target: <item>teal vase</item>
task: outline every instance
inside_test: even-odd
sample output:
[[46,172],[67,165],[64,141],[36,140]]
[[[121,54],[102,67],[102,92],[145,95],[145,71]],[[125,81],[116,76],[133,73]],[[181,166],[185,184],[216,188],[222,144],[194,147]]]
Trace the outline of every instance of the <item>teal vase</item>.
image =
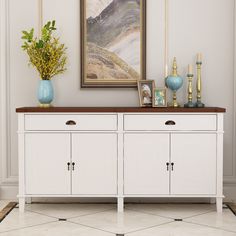
[[40,107],[42,107],[46,108],[51,106],[51,102],[52,102],[54,97],[54,93],[53,86],[51,80],[40,80],[38,91],[38,100],[40,104]]

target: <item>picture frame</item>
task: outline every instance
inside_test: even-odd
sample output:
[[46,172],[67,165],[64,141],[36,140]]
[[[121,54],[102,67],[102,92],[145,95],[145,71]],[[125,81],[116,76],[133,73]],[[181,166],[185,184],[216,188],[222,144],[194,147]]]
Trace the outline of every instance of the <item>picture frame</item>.
[[153,99],[152,106],[155,107],[167,107],[167,89],[165,88],[153,88]]
[[138,85],[139,101],[141,107],[152,107],[153,97],[153,90],[155,86],[155,84],[154,80],[140,80],[142,81],[138,81]]
[[144,79],[146,74],[146,0],[108,0],[104,1],[84,0],[80,0],[81,22],[81,88],[137,88],[137,81]]

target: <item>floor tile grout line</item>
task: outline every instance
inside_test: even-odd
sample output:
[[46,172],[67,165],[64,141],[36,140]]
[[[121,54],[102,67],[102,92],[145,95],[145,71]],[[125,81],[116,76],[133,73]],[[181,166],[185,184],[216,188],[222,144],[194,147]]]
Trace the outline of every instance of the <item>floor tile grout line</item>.
[[60,218],[52,216],[41,213],[31,210],[26,210],[26,211],[40,215],[45,216],[51,218],[59,220],[58,219]]
[[70,220],[71,219],[73,219],[83,217],[84,217],[97,214],[102,213],[116,209],[115,207],[110,209],[109,209],[97,212],[85,214],[83,215],[71,217],[66,218]]
[[91,226],[84,224],[76,222],[75,222],[68,220],[67,222],[77,225],[78,225],[88,228],[96,230],[103,232],[112,234],[116,234],[117,233],[105,230]]
[[155,225],[141,229],[127,232],[126,234],[125,232],[125,235],[132,234],[138,232],[143,231],[154,228],[157,228],[161,226],[171,224],[176,222],[174,221],[169,221],[171,222],[167,222]]
[[[169,217],[157,214],[144,211],[140,210],[136,210],[128,208],[125,208],[131,211],[143,213],[151,215],[156,216],[162,217],[167,219],[171,219],[175,220],[176,218]],[[203,213],[195,215],[194,215],[187,217],[182,217],[180,218],[184,220],[187,219],[192,218],[206,214],[213,212],[215,211],[213,210]]]
[[199,216],[200,216],[214,212],[216,211],[212,210],[204,213],[198,214],[191,216],[183,218],[183,220],[189,219],[192,218]]
[[143,211],[139,210],[128,209],[127,207],[127,210],[141,213],[149,215],[156,216],[171,220],[172,220],[176,219],[174,218],[169,217],[156,214]]
[[230,230],[225,229],[213,226],[203,224],[197,223],[186,221],[183,222],[186,223],[199,226],[205,227],[213,229],[225,231],[225,232],[236,233],[236,231]]
[[42,223],[40,224],[27,226],[14,229],[4,231],[0,232],[0,234],[11,232],[17,231],[29,228],[32,228],[48,224],[56,223],[58,221],[51,221],[49,222]]
[[[79,216],[67,217],[65,218],[67,219],[72,219],[82,217],[91,215],[96,214],[98,214],[104,212],[109,211],[113,209],[116,209],[114,208],[110,208],[112,209],[108,209],[100,212],[91,213]],[[26,211],[27,211],[38,214],[49,217],[57,219],[63,218],[62,217],[58,217],[50,215],[49,215],[42,213],[32,210],[27,209]],[[63,217],[64,218],[66,217]]]

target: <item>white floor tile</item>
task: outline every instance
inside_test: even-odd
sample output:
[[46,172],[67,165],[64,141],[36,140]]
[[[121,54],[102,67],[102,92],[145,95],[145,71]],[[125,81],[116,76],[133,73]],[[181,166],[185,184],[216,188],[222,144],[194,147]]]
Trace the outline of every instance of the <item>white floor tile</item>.
[[85,225],[93,227],[110,232],[116,233],[120,233],[120,234],[142,229],[153,226],[162,224],[167,222],[171,222],[172,220],[148,214],[127,210],[123,213],[117,213],[116,210],[113,210],[105,212],[96,214],[88,216],[80,217],[69,220],[75,222]]
[[236,232],[236,218],[230,210],[226,209],[225,208],[222,214],[215,212],[213,212],[202,215],[187,219],[186,221],[204,225],[206,225],[232,231]]
[[54,222],[56,223],[51,223],[37,226],[23,229],[15,231],[8,232],[0,234],[2,236],[113,236],[115,235],[109,233],[103,232],[98,230],[85,227],[71,223],[65,222]]
[[177,236],[236,236],[236,233],[228,232],[225,231],[212,228],[190,224],[182,222],[175,222],[173,223],[164,225],[133,233],[127,234],[126,236]]
[[75,217],[92,214],[112,209],[116,209],[116,205],[112,204],[28,204],[26,208],[27,210],[43,214],[45,215],[54,217],[59,218],[63,218],[67,219],[70,218]]
[[49,217],[45,216],[30,212],[21,213],[20,214],[18,209],[13,209],[10,213],[0,224],[0,232],[17,229],[21,228],[26,227],[37,225],[50,222],[57,220],[56,219]]
[[170,218],[175,219],[182,219],[201,214],[206,213],[210,211],[214,211],[216,210],[215,205],[207,204],[130,204],[126,205],[126,208],[142,212],[149,213],[156,215]]

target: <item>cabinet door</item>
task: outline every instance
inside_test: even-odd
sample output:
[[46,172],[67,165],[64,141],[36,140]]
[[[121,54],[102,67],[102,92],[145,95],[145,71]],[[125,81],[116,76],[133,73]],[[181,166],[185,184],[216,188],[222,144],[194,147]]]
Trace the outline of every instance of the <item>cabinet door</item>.
[[174,169],[171,174],[171,194],[216,194],[216,134],[172,134],[171,137],[171,160],[174,164]]
[[72,172],[72,194],[83,194],[87,195],[92,194],[109,195],[113,195],[117,194],[117,134],[99,134],[92,133],[88,134],[72,134],[72,160],[75,164],[74,169]]
[[124,193],[128,195],[141,194],[139,195],[146,194],[152,195],[157,194],[169,194],[169,172],[166,163],[169,163],[169,134],[125,134],[124,139]]
[[25,134],[25,172],[26,194],[48,195],[57,194],[70,194],[70,172],[67,168],[67,164],[70,160],[70,134],[51,134],[35,133],[33,134]]

